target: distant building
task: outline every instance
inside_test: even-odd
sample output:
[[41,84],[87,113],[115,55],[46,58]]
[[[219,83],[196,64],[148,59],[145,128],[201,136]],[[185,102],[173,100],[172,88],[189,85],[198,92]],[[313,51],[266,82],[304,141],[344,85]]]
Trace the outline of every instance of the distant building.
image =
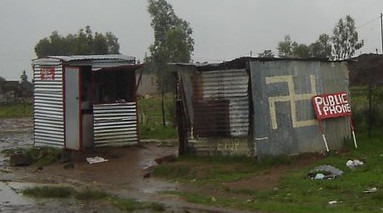
[[365,86],[369,84],[374,84],[383,85],[383,71],[382,73],[383,66],[383,54],[364,54],[357,57],[347,60],[347,65],[350,72],[350,86]]
[[0,83],[0,103],[5,103],[20,102],[22,101],[23,89],[21,86],[18,81],[3,81],[1,82]]
[[33,85],[32,83],[28,81],[28,77],[23,70],[23,74],[21,76],[21,80],[20,82],[16,81],[0,81],[0,104],[9,103],[13,103],[28,102],[32,100],[33,94]]

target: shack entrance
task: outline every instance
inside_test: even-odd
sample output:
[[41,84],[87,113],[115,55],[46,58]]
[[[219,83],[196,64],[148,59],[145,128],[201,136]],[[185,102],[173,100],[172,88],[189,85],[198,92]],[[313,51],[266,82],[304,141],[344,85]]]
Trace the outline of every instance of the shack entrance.
[[107,55],[105,56],[80,56],[58,57],[54,56],[42,59],[38,59],[33,62],[35,81],[35,96],[34,100],[35,112],[35,146],[53,146],[76,150],[92,147],[134,144],[138,142],[137,125],[136,91],[135,71],[143,66],[136,64],[134,58],[120,55]]

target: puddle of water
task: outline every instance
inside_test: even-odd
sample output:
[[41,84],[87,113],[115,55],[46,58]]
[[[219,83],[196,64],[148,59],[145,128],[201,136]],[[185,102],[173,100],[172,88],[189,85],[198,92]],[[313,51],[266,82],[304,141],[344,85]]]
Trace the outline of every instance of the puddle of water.
[[28,205],[33,204],[33,200],[24,196],[20,193],[20,187],[17,187],[16,188],[17,184],[13,187],[12,188],[12,183],[8,183],[0,182],[0,190],[1,194],[0,199],[0,205]]
[[165,181],[151,179],[151,180],[143,182],[145,183],[140,184],[140,188],[136,189],[139,191],[145,193],[153,194],[158,192],[165,191],[173,191],[177,190],[178,184],[176,183],[165,182]]
[[33,146],[33,134],[31,133],[11,133],[7,134],[5,133],[1,133],[0,136],[0,149],[18,148],[25,147],[29,147]]

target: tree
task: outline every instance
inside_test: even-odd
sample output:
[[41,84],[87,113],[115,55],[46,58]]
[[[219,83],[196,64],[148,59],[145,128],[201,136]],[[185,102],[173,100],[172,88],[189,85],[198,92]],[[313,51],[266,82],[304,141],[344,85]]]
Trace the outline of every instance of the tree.
[[22,75],[20,77],[20,83],[23,83],[28,81],[28,75],[27,77],[25,69],[22,73]]
[[332,50],[331,39],[329,35],[325,34],[321,34],[316,42],[313,43],[309,45],[310,52],[310,56],[320,58],[327,58],[331,59],[332,57]]
[[52,32],[50,36],[42,39],[36,44],[35,48],[35,52],[38,57],[44,57],[50,55],[80,55],[103,54],[119,54],[119,46],[117,37],[110,32],[106,32],[104,36],[102,33],[95,32],[97,33],[93,34],[90,27],[91,26],[86,26],[85,29],[80,29],[77,34],[69,34],[65,37],[61,35],[56,31]]
[[[155,71],[159,80],[158,86],[164,98],[164,92],[173,91],[174,85],[174,80],[169,70],[168,63],[171,62],[190,62],[191,56],[194,49],[194,41],[191,36],[192,30],[189,23],[176,15],[171,5],[165,0],[148,0],[148,11],[151,18],[151,25],[154,31],[154,43],[149,48],[151,55],[146,61],[153,63],[147,67],[149,67],[156,70]],[[162,97],[162,110],[163,124],[165,127],[164,106],[164,101]]]
[[[154,42],[149,48],[151,55],[156,63],[179,62],[189,62],[191,57],[192,52],[194,49],[194,41],[191,36],[192,32],[188,22],[178,17],[175,13],[171,5],[164,0],[149,0],[148,11],[152,19],[151,24],[153,28],[154,32]],[[183,57],[177,57],[180,53]]]
[[274,58],[274,55],[272,51],[270,50],[264,50],[263,52],[259,54],[259,57],[262,58]]
[[191,56],[194,49],[194,41],[191,36],[192,30],[189,23],[176,15],[171,5],[164,0],[148,0],[148,11],[151,18],[151,25],[154,31],[154,43],[149,48],[151,55],[149,61],[156,64],[152,66],[156,69],[159,80],[159,87],[161,90],[170,91],[173,87],[173,83],[168,81],[173,79],[172,78],[169,73],[167,64],[170,62],[190,62]]
[[291,40],[291,39],[290,35],[285,35],[284,39],[285,40],[278,43],[278,47],[277,48],[279,57],[280,56],[293,56],[293,50],[298,46],[297,42]]
[[279,42],[277,48],[279,55],[283,57],[292,56],[304,58],[312,57],[325,58],[332,58],[331,52],[332,50],[331,40],[329,35],[325,34],[321,34],[316,42],[312,43],[309,45],[304,44],[300,44],[294,41],[292,41],[289,35],[286,35],[284,41]]
[[287,57],[292,56],[305,58],[310,57],[310,51],[309,47],[305,44],[299,44],[296,42],[291,40],[291,37],[288,35],[286,35],[284,39],[284,41],[279,42],[278,45],[277,49],[278,51],[278,55],[282,57]]
[[355,23],[354,19],[351,16],[347,15],[345,19],[340,18],[338,22],[335,26],[333,30],[333,35],[331,39],[333,43],[333,53],[336,60],[341,60],[351,58],[355,53],[358,50],[364,45],[364,41],[363,40],[359,41],[358,34],[356,30]]
[[309,47],[305,44],[298,44],[294,46],[293,47],[293,51],[292,55],[295,56],[303,58],[307,58],[310,57],[310,51]]

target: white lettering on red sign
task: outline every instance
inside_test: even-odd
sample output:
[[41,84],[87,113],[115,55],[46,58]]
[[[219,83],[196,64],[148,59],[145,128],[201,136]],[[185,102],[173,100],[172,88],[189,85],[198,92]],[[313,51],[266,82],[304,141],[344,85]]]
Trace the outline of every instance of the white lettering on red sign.
[[41,76],[41,80],[54,80],[55,78],[55,68],[53,67],[42,67],[40,72]]
[[344,92],[339,92],[341,93],[328,94],[313,96],[312,101],[316,115],[317,120],[318,119],[323,119],[339,117],[344,116],[350,116],[351,114],[351,109],[350,105],[348,101],[347,94]]

